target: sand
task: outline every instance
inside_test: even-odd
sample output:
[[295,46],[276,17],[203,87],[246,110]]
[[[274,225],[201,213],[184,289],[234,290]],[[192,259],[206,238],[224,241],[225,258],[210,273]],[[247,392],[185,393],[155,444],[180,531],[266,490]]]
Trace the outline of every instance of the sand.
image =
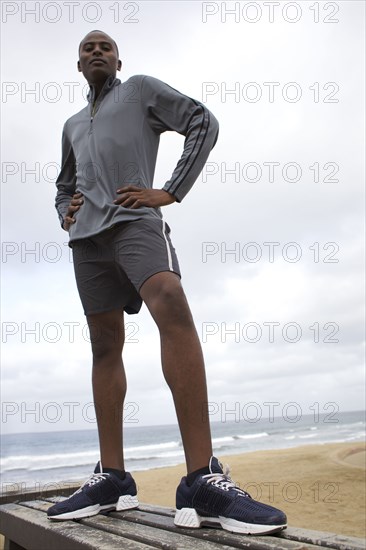
[[[312,445],[280,450],[257,451],[239,455],[219,456],[221,462],[229,464],[233,480],[250,493],[252,497],[280,508],[286,512],[289,526],[330,532],[364,538],[366,537],[365,520],[365,484],[366,448],[364,443],[337,443],[335,444]],[[175,489],[182,475],[186,475],[184,464],[177,466],[140,472],[132,472],[138,486],[138,494],[140,502],[171,507],[175,507]],[[2,548],[0,536],[0,549]]]
[[[280,450],[257,451],[239,455],[219,456],[220,460],[230,466],[230,475],[239,486],[250,493],[252,497],[282,509],[287,514],[289,526],[331,532],[364,538],[366,534],[365,507],[365,478],[366,448],[364,443],[339,443],[335,444],[312,445]],[[186,473],[184,465],[133,473],[138,487],[140,502],[175,507],[175,488],[180,477]]]

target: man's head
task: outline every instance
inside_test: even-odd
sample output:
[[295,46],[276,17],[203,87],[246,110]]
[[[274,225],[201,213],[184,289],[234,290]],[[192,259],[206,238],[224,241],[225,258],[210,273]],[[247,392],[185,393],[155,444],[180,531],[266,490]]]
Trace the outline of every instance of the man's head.
[[116,71],[121,69],[122,64],[119,58],[118,48],[114,40],[107,34],[99,30],[95,30],[90,32],[84,37],[79,46],[79,60],[77,65],[79,70],[90,84],[97,84],[105,81],[111,75],[116,76]]

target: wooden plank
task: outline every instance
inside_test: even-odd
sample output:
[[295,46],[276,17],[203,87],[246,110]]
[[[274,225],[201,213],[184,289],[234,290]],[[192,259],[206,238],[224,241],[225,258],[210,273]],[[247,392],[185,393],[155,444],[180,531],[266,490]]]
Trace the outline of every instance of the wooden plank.
[[157,547],[126,539],[113,534],[100,531],[74,521],[64,522],[50,522],[43,511],[39,511],[13,503],[0,506],[0,512],[1,530],[5,537],[28,550],[107,550],[122,548],[128,550],[148,550]]
[[148,542],[159,548],[166,550],[231,550],[233,546],[223,545],[216,542],[200,541],[184,534],[155,528],[141,524],[133,523],[110,517],[109,513],[107,517],[101,515],[81,520],[83,524],[124,536],[128,536],[129,539],[142,542]]
[[116,512],[110,512],[108,515],[114,518],[132,522],[185,535],[203,541],[203,540],[228,546],[231,548],[258,550],[289,550],[320,550],[321,546],[295,541],[280,539],[275,535],[265,535],[259,536],[236,534],[220,529],[212,528],[191,529],[176,527],[173,522],[173,518],[169,517],[142,511],[137,509],[128,511]]
[[25,549],[14,542],[9,540],[10,539],[5,539],[4,542],[4,550],[27,550]]
[[[271,550],[279,548],[277,539],[271,540],[266,537],[255,537],[244,535],[237,535],[216,529],[182,529],[175,526],[173,522],[173,517],[159,516],[154,508],[154,514],[145,513],[153,518],[153,525],[146,525],[145,521],[126,521],[124,515],[129,512],[110,512],[107,517],[100,514],[91,518],[79,520],[81,524],[92,526],[116,534],[128,537],[137,541],[148,542],[160,548],[168,549],[197,550],[207,550],[241,548]],[[42,501],[23,502],[22,505],[45,512],[50,504]],[[284,549],[299,550],[317,547],[290,542],[280,546]],[[51,500],[59,500],[58,497]]]
[[45,514],[48,510],[48,509],[51,505],[51,503],[42,499],[43,500],[36,500],[20,502],[16,503],[17,504],[24,507],[44,512]]
[[145,503],[140,503],[139,505],[139,509],[146,512],[153,513],[174,518],[176,510],[175,508],[165,507],[162,506],[152,505]]
[[[186,536],[181,533],[173,533],[139,524],[135,524],[110,517],[110,515],[99,514],[90,518],[78,519],[78,523],[111,533],[137,541],[152,544],[158,548],[184,550],[197,550],[197,542]],[[46,513],[51,503],[39,500],[20,503],[21,505],[36,510]],[[229,550],[231,547],[221,545],[214,543],[209,543],[203,542],[198,549],[203,550]]]
[[308,542],[312,542],[321,546],[324,548],[330,548],[338,550],[366,550],[366,539],[358,538],[345,535],[338,535],[330,532],[326,532],[300,529],[301,528],[288,527],[281,535],[284,539]]
[[[361,539],[317,531],[313,531],[289,527],[278,534],[262,536],[259,540],[259,536],[255,536],[255,541],[251,540],[251,548],[277,548],[279,547],[279,538],[283,548],[291,548],[286,545],[283,539],[302,543],[301,548],[329,548],[335,550],[365,550],[365,541]],[[237,535],[221,530],[215,530],[214,540],[223,544],[231,544],[232,547],[246,548],[250,548],[247,544],[243,546],[244,540],[242,539],[243,535]],[[156,516],[174,519],[175,509],[166,507],[157,506],[141,503],[138,509],[132,512],[142,511],[151,514],[150,518]],[[202,535],[202,529],[198,530],[191,530],[191,536],[198,538]],[[53,502],[63,499],[59,497],[49,499]],[[275,539],[273,542],[269,538],[270,536]],[[181,528],[173,527],[181,532]],[[213,534],[213,528],[209,531]],[[158,523],[161,524],[161,518]],[[140,521],[144,521],[142,517]],[[165,529],[169,528],[165,525]],[[121,515],[121,512],[116,513]],[[125,514],[130,512],[123,512]],[[149,525],[155,525],[150,523]],[[233,540],[235,536],[236,540]],[[240,541],[237,540],[240,537]]]
[[[337,550],[366,550],[366,539],[344,535],[340,535],[333,533],[292,527],[288,527],[286,529],[276,535],[276,537],[291,540],[310,543],[316,545],[327,548],[333,548]],[[174,517],[175,513],[175,509],[166,507],[154,506],[142,503],[139,507],[140,510],[152,513],[155,513],[169,517]]]
[[[292,548],[297,549],[304,548],[327,548],[335,550],[366,550],[366,541],[363,539],[330,533],[289,527],[278,534],[262,536],[251,536],[232,534],[226,531],[215,529],[184,529],[175,527],[173,521],[175,509],[166,507],[154,506],[147,504],[140,504],[139,509],[123,512],[110,512],[109,516],[118,519],[123,519],[129,522],[175,533],[191,537],[197,541],[195,547],[197,548],[198,539],[202,540],[209,540],[210,544],[215,543],[227,545],[232,548],[251,548],[255,549]],[[37,509],[46,511],[50,504],[64,499],[64,497],[48,497],[47,502],[43,501],[24,502],[24,505],[33,506]],[[291,543],[302,543],[295,546]],[[251,545],[248,545],[248,538]]]
[[27,489],[24,483],[11,483],[3,484],[1,493],[0,494],[0,505],[12,502],[17,502],[22,501],[39,499],[51,497],[56,495],[68,497],[80,487],[80,483],[76,483],[72,482],[68,483],[49,483],[41,487],[32,489]]

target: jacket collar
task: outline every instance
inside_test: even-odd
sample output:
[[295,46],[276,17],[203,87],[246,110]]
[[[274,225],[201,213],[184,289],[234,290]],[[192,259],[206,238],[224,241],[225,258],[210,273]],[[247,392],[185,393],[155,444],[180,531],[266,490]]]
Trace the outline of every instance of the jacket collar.
[[[98,104],[103,98],[114,86],[118,86],[121,82],[119,79],[112,75],[110,75],[106,80],[100,93],[97,99]],[[91,83],[90,88],[90,89],[87,95],[87,99],[90,104],[93,105],[95,101],[95,88]]]

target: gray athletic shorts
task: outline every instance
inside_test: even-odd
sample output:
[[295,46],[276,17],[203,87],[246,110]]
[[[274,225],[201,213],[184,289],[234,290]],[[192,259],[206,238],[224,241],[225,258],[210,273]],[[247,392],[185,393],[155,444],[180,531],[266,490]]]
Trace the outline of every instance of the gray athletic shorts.
[[167,223],[157,218],[147,218],[118,224],[107,230],[90,238],[72,241],[73,261],[77,286],[85,315],[90,315],[117,309],[125,310],[129,314],[139,313],[142,303],[139,291],[144,282],[153,275],[159,272],[170,271],[180,275],[180,271],[177,257],[169,235],[170,229]]

